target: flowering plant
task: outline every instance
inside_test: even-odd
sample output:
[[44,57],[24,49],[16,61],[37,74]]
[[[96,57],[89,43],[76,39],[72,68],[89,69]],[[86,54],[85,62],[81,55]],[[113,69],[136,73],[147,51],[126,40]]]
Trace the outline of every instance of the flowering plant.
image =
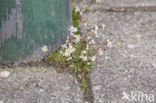
[[94,66],[96,62],[96,57],[95,55],[97,50],[99,50],[99,54],[102,55],[103,53],[102,49],[98,47],[94,39],[99,37],[98,32],[99,27],[102,28],[106,25],[96,26],[92,29],[86,34],[80,35],[79,21],[82,14],[81,10],[77,7],[78,8],[73,8],[72,12],[73,18],[73,26],[69,28],[70,33],[66,40],[65,44],[62,45],[61,48],[56,51],[57,52],[52,52],[46,59],[50,64],[54,65],[58,68],[59,72],[61,70],[71,72],[76,76],[78,80],[80,80],[82,85],[81,85],[84,91],[88,91],[87,88],[89,89],[89,87],[88,83],[90,83],[88,78],[89,76],[89,72]]
[[[88,36],[85,35],[81,36],[78,34],[74,34],[77,32],[77,28],[76,28],[72,26],[69,30],[70,30],[70,34],[67,38],[66,43],[61,46],[61,48],[54,53],[52,53],[48,56],[47,60],[52,64],[55,65],[60,68],[69,68],[76,73],[81,72],[85,73],[89,72],[90,69],[93,68],[94,64],[96,60],[96,57],[94,56],[96,52],[97,48],[93,48],[93,46],[95,43],[94,39],[93,41],[94,35],[91,36],[91,34]],[[95,30],[94,33],[97,29],[97,27],[95,27]]]

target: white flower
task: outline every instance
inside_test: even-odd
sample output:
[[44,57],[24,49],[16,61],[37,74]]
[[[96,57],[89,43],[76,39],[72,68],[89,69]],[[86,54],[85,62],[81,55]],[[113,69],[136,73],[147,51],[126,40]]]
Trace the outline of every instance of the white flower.
[[98,38],[99,37],[98,32],[98,28],[99,30],[98,26],[95,26],[95,29],[90,31],[93,32],[96,38]]
[[88,36],[87,38],[88,40],[91,39],[91,36]]
[[68,35],[66,42],[67,43],[69,43],[69,37]]
[[96,30],[92,31],[94,32],[96,38],[99,38],[99,36]]
[[66,61],[70,61],[72,58],[72,57],[70,57],[66,59],[68,60]]
[[101,23],[102,29],[106,28],[105,27],[105,24]]
[[70,32],[70,35],[73,36],[75,34],[72,32]]
[[98,31],[98,26],[95,26],[95,31]]
[[90,65],[92,63],[89,62],[86,64]]
[[79,35],[73,35],[73,36],[75,39],[75,43],[77,43],[81,40],[81,36]]
[[80,57],[83,61],[87,61],[88,57],[87,59],[87,56],[81,55]]
[[95,62],[96,58],[94,55],[91,59],[92,62]]
[[80,15],[82,16],[83,14],[84,13],[80,11]]
[[72,44],[69,44],[69,49],[70,53],[72,53],[76,51],[76,48],[73,48]]
[[84,50],[83,49],[82,54],[87,54],[87,52],[88,51]]
[[70,43],[68,47],[66,47],[65,53],[61,54],[64,56],[69,57],[71,54],[72,53],[76,51],[76,48],[73,48],[73,47]]
[[112,48],[112,42],[109,41],[111,40],[107,40],[107,47]]
[[64,44],[60,47],[65,48],[67,48],[67,46],[68,45]]
[[80,12],[81,11],[79,7],[78,6],[75,8],[75,12]]
[[72,54],[71,53],[69,49],[66,49],[64,54],[62,55],[68,57]]
[[72,26],[71,26],[69,30],[70,32],[70,34],[72,34],[78,31],[78,29]]
[[47,52],[48,51],[48,47],[45,45],[41,48],[42,52]]
[[93,40],[91,40],[89,44],[95,44],[95,41]]
[[99,50],[99,55],[103,55],[103,52],[101,48]]
[[100,3],[102,1],[100,0],[96,0],[96,3]]
[[97,34],[97,30],[91,30],[91,32],[93,32],[96,36]]
[[63,54],[63,51],[61,49],[60,54]]
[[86,50],[89,50],[89,45],[87,44]]

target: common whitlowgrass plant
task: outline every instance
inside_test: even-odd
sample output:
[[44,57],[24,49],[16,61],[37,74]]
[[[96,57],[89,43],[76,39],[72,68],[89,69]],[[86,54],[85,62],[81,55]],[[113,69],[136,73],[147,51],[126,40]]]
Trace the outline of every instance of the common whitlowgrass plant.
[[[100,27],[96,26],[86,34],[80,35],[79,28],[80,10],[75,8],[74,8],[72,12],[73,12],[73,26],[69,28],[70,33],[66,40],[65,44],[62,45],[61,48],[56,51],[49,54],[47,58],[46,59],[50,64],[54,65],[60,70],[69,70],[73,73],[80,79],[81,79],[82,87],[83,89],[87,88],[86,79],[85,79],[89,72],[95,65],[96,61],[96,57],[95,55],[97,50],[100,50],[98,46],[97,48],[96,42],[93,40],[98,37],[98,32],[99,28]],[[101,51],[100,55],[102,53]]]

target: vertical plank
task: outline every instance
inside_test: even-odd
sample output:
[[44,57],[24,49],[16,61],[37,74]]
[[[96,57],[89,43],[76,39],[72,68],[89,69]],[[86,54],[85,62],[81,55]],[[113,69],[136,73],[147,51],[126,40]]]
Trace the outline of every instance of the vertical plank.
[[42,57],[48,53],[41,52],[41,48],[44,44],[48,46],[49,51],[54,50],[60,46],[67,34],[67,29],[71,24],[70,9],[69,0],[0,0],[0,62],[9,62],[20,61],[28,58],[31,59],[36,59],[40,57]]

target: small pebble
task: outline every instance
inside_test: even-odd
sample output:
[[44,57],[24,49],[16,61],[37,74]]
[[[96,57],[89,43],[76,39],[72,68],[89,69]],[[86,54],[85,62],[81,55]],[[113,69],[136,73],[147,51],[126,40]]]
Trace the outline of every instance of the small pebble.
[[6,71],[2,71],[1,73],[0,71],[0,78],[4,78],[4,79],[9,77],[10,73],[11,72]]
[[101,88],[102,87],[98,85],[93,88],[96,90],[100,90]]
[[1,101],[0,99],[0,103],[3,103],[2,99]]
[[135,49],[136,47],[137,46],[133,44],[129,44],[127,47],[130,49]]

